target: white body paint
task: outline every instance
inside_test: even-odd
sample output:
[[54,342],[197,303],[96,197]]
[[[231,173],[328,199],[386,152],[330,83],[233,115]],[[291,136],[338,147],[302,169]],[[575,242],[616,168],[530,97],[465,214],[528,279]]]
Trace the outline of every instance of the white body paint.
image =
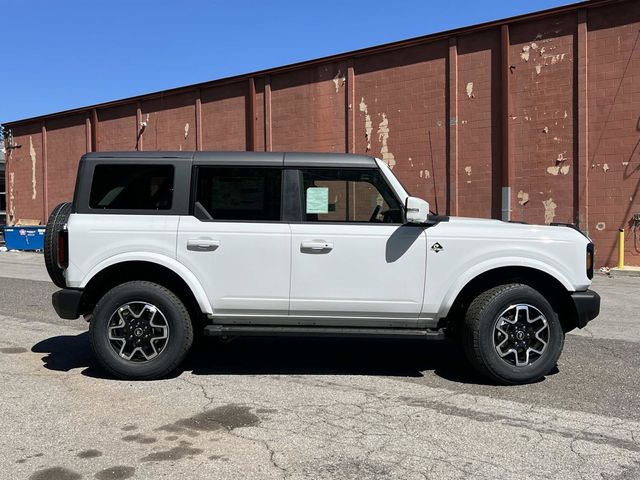
[[[478,275],[502,267],[528,267],[549,274],[571,292],[586,290],[591,282],[586,275],[585,256],[588,239],[572,228],[508,223],[502,221],[454,217],[431,226],[384,224],[253,222],[200,222],[192,216],[72,214],[68,220],[70,262],[65,274],[68,287],[84,288],[94,276],[107,267],[126,261],[154,262],[175,272],[186,282],[204,313],[233,322],[235,318],[258,323],[418,327],[432,327],[447,314],[461,290]],[[401,201],[405,203],[408,194],[383,160],[375,162]],[[316,254],[302,253],[307,242],[327,243],[326,251]],[[186,248],[195,239],[210,247],[206,252]],[[556,206],[545,203],[546,210]]]

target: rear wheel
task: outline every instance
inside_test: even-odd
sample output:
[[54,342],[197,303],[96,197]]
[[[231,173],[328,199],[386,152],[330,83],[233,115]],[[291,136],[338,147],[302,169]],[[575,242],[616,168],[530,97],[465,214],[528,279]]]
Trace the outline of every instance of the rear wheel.
[[64,275],[64,269],[58,265],[59,234],[63,229],[67,223],[71,210],[71,203],[62,203],[55,207],[51,213],[47,222],[44,241],[44,258],[47,271],[53,283],[60,288],[65,288],[66,286]]
[[119,378],[147,380],[161,378],[172,372],[182,361],[188,352],[193,342],[193,330],[189,313],[178,297],[166,288],[150,282],[134,281],[117,286],[105,294],[96,305],[90,325],[90,335],[92,347],[99,362],[104,368]]
[[547,300],[535,289],[523,284],[508,284],[493,288],[481,294],[473,300],[466,313],[464,328],[462,334],[465,353],[475,368],[489,378],[503,384],[521,384],[536,381],[548,374],[556,365],[564,345],[564,332],[557,315]]

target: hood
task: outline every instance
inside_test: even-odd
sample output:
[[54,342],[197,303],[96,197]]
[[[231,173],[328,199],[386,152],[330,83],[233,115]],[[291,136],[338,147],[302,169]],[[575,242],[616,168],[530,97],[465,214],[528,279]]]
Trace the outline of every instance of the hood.
[[449,224],[449,228],[444,228],[447,230],[465,231],[470,232],[483,233],[483,236],[499,236],[516,238],[523,237],[556,240],[575,240],[577,237],[591,241],[587,235],[571,224],[567,224],[553,223],[549,225],[530,224],[518,222],[509,222],[493,219],[451,216],[447,222],[442,222],[442,224]]

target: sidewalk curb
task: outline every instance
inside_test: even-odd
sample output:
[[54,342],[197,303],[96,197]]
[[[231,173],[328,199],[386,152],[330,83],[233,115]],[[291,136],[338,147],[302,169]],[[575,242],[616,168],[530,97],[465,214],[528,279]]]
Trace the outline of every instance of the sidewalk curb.
[[611,269],[609,273],[610,276],[615,277],[640,277],[640,270],[636,269],[630,270],[632,269],[625,269],[621,270],[617,269]]

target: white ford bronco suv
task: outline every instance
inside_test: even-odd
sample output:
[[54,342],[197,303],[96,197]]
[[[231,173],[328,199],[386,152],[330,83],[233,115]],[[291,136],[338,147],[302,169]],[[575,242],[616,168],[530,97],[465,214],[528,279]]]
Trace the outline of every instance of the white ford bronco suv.
[[100,365],[116,376],[129,379],[154,379],[167,375],[180,364],[192,345],[194,334],[227,337],[244,335],[423,336],[442,331],[461,343],[472,366],[497,383],[516,384],[539,380],[556,366],[567,331],[583,327],[599,313],[600,297],[589,289],[593,272],[593,243],[573,225],[540,226],[481,219],[447,217],[430,213],[427,201],[410,196],[383,161],[362,155],[299,153],[214,152],[114,152],[85,154],[80,162],[73,202],[58,205],[49,218],[45,241],[45,260],[51,279],[62,289],[53,294],[52,303],[59,316],[71,320],[83,315],[89,322],[91,345]]

